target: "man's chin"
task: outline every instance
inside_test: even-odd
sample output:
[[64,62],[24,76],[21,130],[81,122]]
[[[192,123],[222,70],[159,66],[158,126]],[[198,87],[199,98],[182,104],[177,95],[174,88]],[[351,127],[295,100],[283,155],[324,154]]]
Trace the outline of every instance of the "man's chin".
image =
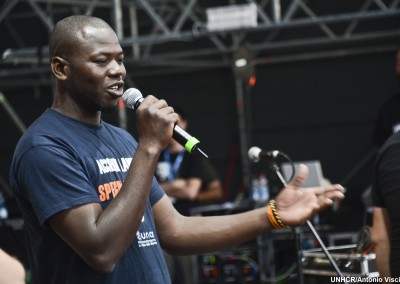
[[110,106],[104,106],[104,105],[100,107],[100,111],[104,113],[110,113],[114,112],[117,108],[117,104]]

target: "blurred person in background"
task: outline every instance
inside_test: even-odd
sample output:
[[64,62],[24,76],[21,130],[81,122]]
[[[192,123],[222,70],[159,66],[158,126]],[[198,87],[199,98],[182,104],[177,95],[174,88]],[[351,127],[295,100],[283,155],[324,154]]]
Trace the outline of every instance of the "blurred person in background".
[[[371,238],[376,256],[377,269],[381,278],[385,282],[385,277],[400,277],[400,213],[399,209],[400,197],[400,131],[400,93],[385,103],[381,109],[375,133],[376,146],[380,148],[375,163],[372,196],[373,220]],[[400,47],[395,55],[395,63],[396,75],[400,80]]]

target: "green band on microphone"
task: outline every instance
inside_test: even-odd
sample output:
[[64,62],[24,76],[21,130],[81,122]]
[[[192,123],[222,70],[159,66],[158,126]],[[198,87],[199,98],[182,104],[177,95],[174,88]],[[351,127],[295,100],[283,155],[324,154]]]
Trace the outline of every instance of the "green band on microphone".
[[200,141],[194,137],[192,137],[186,142],[185,147],[185,149],[190,153],[191,153],[194,147],[199,143],[200,143]]

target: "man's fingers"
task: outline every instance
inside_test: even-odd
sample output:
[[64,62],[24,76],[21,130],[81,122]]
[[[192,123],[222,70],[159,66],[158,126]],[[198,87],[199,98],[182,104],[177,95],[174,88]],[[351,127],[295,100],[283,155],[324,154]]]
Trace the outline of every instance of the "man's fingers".
[[337,194],[344,195],[345,191],[345,190],[341,185],[337,184],[333,185],[331,185],[327,187],[319,188],[316,192],[317,195],[321,195],[322,194],[328,196],[331,194]]
[[333,189],[331,190],[327,190],[323,195],[328,198],[344,198],[344,191],[339,189]]
[[340,185],[337,184],[330,186],[327,188],[316,188],[316,189],[315,193],[318,199],[318,203],[320,204],[321,208],[324,208],[332,205],[334,200],[342,200],[344,197],[344,188]]

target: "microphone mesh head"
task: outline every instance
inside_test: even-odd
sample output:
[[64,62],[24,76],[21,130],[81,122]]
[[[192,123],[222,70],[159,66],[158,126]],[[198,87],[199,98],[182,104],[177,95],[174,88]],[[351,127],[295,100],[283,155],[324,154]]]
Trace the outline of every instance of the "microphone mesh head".
[[134,109],[135,109],[135,106],[136,102],[142,98],[143,98],[142,94],[141,93],[138,89],[134,88],[128,88],[124,93],[122,97],[122,99],[127,107]]
[[260,155],[261,149],[258,147],[254,146],[250,148],[248,152],[248,156],[250,160],[254,162],[258,162],[260,159]]

